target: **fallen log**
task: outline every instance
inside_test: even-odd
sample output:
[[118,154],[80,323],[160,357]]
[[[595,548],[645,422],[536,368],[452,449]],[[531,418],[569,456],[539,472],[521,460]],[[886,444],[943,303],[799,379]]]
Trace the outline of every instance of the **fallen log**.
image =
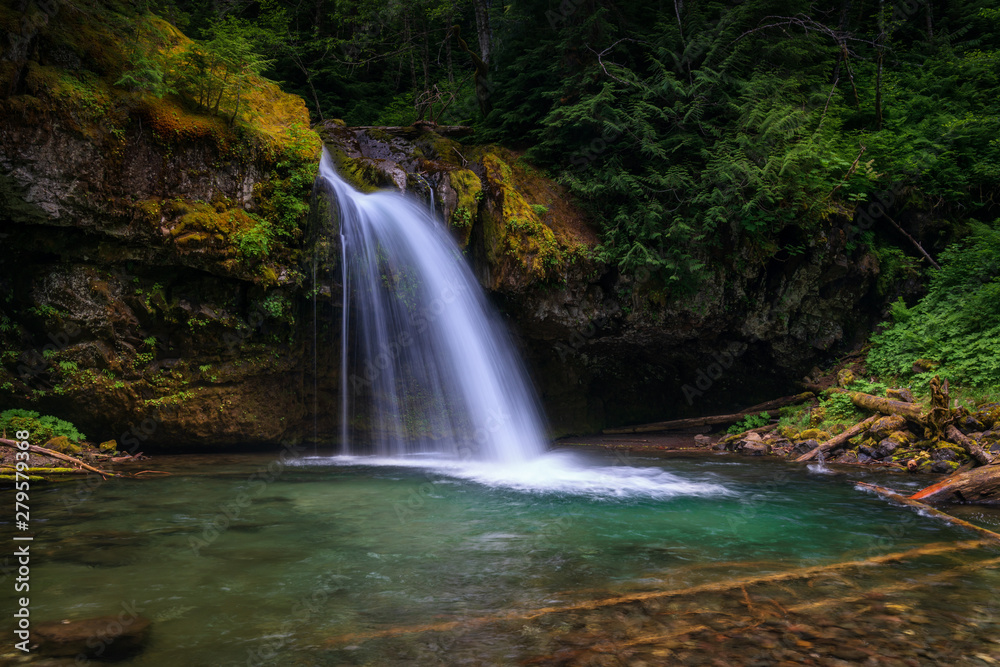
[[982,448],[978,443],[964,435],[961,431],[952,424],[949,424],[945,430],[945,434],[949,440],[962,446],[966,451],[973,458],[981,465],[987,465],[993,462],[993,457]]
[[856,486],[872,490],[885,497],[896,502],[915,508],[956,525],[972,530],[986,537],[1000,542],[1000,534],[983,527],[970,523],[939,510],[923,502],[917,497],[922,491],[909,497],[905,497],[887,488],[864,482],[857,482]]
[[923,423],[923,413],[922,406],[918,403],[910,403],[871,395],[859,392],[846,391],[852,403],[859,407],[870,411],[898,415],[918,422]]
[[680,430],[700,426],[729,424],[736,423],[750,416],[759,416],[764,413],[778,408],[803,402],[815,397],[810,391],[800,394],[776,399],[750,407],[740,413],[690,418],[608,429],[604,429],[602,433],[608,435],[643,433],[670,430]]
[[821,451],[825,453],[834,449],[844,444],[851,438],[864,431],[880,417],[872,416],[846,430],[842,433],[829,439],[812,450],[795,459],[795,462],[805,462],[811,460]]
[[[92,472],[103,475],[116,476],[116,474],[98,469],[87,464],[73,457],[35,445],[29,445],[27,449],[31,452],[72,463]],[[0,445],[9,447],[20,450],[21,449],[16,441],[4,439],[0,439]]]
[[354,632],[329,638],[323,643],[328,646],[359,643],[375,639],[429,632],[444,632],[460,628],[465,630],[495,623],[514,621],[523,622],[553,614],[586,611],[651,600],[697,596],[706,593],[725,592],[749,586],[808,579],[834,572],[858,568],[865,568],[917,558],[982,548],[991,544],[988,540],[971,540],[959,542],[938,543],[903,551],[856,560],[823,565],[802,567],[782,572],[703,583],[680,589],[659,590],[629,593],[601,599],[575,602],[529,610],[511,612],[429,624],[400,626],[379,630]]
[[910,496],[910,499],[927,503],[957,503],[1000,504],[1000,466],[993,465],[979,467],[964,473],[951,475],[942,481],[925,488]]

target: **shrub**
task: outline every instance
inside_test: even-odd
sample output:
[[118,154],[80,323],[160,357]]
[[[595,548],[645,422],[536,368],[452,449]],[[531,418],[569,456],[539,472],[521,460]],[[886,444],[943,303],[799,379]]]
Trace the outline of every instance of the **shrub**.
[[0,431],[4,431],[9,435],[18,430],[28,430],[32,441],[43,443],[55,437],[66,437],[72,442],[81,443],[87,438],[71,423],[50,415],[40,416],[38,412],[20,409],[11,409],[0,413]]

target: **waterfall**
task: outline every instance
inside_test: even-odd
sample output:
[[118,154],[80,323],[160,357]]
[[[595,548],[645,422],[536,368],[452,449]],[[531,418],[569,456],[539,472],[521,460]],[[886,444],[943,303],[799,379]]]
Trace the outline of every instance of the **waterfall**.
[[335,195],[341,230],[344,297],[342,326],[341,432],[343,454],[395,457],[417,454],[436,454],[466,460],[514,464],[541,456],[545,449],[544,423],[531,386],[503,323],[491,307],[446,226],[422,205],[397,192],[359,193],[338,176],[325,150],[318,176]]

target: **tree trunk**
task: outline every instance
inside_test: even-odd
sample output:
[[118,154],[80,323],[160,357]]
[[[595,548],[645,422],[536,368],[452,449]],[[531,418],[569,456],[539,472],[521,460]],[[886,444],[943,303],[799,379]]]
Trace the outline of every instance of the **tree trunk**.
[[895,414],[922,423],[922,409],[920,404],[903,402],[852,391],[846,391],[853,404],[864,409],[885,414]]
[[874,484],[859,482],[855,486],[872,490],[889,499],[930,514],[949,522],[974,531],[985,537],[995,540],[1000,541],[1000,534],[983,527],[975,525],[934,508],[919,500],[915,495],[908,497],[902,496],[889,489]]
[[884,56],[885,24],[884,9],[884,0],[879,0],[879,14],[878,18],[879,26],[879,35],[877,39],[877,60],[876,83],[875,99],[876,129],[881,131],[883,123],[882,96],[882,79]]
[[492,0],[473,0],[480,51],[480,58],[486,65],[490,64],[491,51],[492,47],[492,34],[489,16],[489,11]]
[[809,452],[795,459],[795,462],[805,462],[815,458],[819,452],[828,452],[845,444],[851,438],[864,431],[880,417],[872,416],[821,444]]
[[785,406],[803,402],[815,397],[810,391],[799,395],[777,399],[753,406],[739,413],[691,418],[609,429],[603,429],[602,434],[620,434],[643,433],[670,430],[680,430],[697,426],[727,424],[739,422],[749,416],[758,416],[769,410],[773,410]]
[[925,488],[911,496],[910,499],[930,503],[956,503],[1000,504],[1000,465],[987,465],[962,473],[950,476],[941,482]]
[[934,37],[933,30],[933,17],[932,6],[930,0],[928,0],[925,4],[926,28],[927,26],[928,41],[932,41]]
[[[452,58],[451,40],[450,35],[445,41],[445,52],[447,75],[449,84],[454,84],[454,74]],[[446,24],[449,30],[454,23],[453,14],[449,13]]]

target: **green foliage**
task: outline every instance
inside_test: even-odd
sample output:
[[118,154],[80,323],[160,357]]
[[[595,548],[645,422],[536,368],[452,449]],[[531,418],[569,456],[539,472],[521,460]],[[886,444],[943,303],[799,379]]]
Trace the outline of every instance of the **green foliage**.
[[258,53],[255,42],[261,35],[260,30],[250,22],[229,15],[211,22],[207,30],[206,41],[193,41],[183,50],[173,56],[170,63],[171,70],[174,74],[172,82],[177,92],[203,110],[213,115],[227,115],[232,123],[246,110],[243,102],[250,77],[260,76],[273,62]]
[[262,303],[262,309],[271,317],[275,319],[283,319],[291,317],[292,307],[291,301],[285,296],[279,293],[274,293],[267,296]]
[[[928,294],[915,305],[909,308],[900,300],[894,306],[892,312],[894,325],[872,337],[872,349],[868,356],[868,369],[882,375],[912,377],[919,387],[935,374],[978,387],[1000,385],[1000,290],[1000,223],[991,225],[973,224],[970,237],[949,247],[940,257],[942,268],[932,274]],[[941,364],[931,372],[914,372],[913,365],[922,358]]]
[[771,418],[769,413],[765,412],[759,415],[749,415],[740,422],[729,427],[727,433],[732,434],[736,434],[744,432],[751,429],[766,426],[769,424]]
[[85,436],[77,430],[73,424],[50,415],[40,416],[38,412],[20,409],[10,409],[0,413],[0,432],[6,432],[8,437],[12,437],[16,430],[28,430],[30,434],[29,441],[33,444],[42,444],[54,437],[64,436],[74,443],[79,443],[85,441]]
[[270,222],[254,214],[248,214],[255,223],[250,227],[233,231],[231,235],[231,239],[245,259],[262,259],[266,257],[274,239],[275,233]]
[[835,393],[820,401],[820,407],[825,410],[825,421],[832,422],[853,422],[860,418],[862,415],[857,409],[851,401],[849,395],[842,393]]

